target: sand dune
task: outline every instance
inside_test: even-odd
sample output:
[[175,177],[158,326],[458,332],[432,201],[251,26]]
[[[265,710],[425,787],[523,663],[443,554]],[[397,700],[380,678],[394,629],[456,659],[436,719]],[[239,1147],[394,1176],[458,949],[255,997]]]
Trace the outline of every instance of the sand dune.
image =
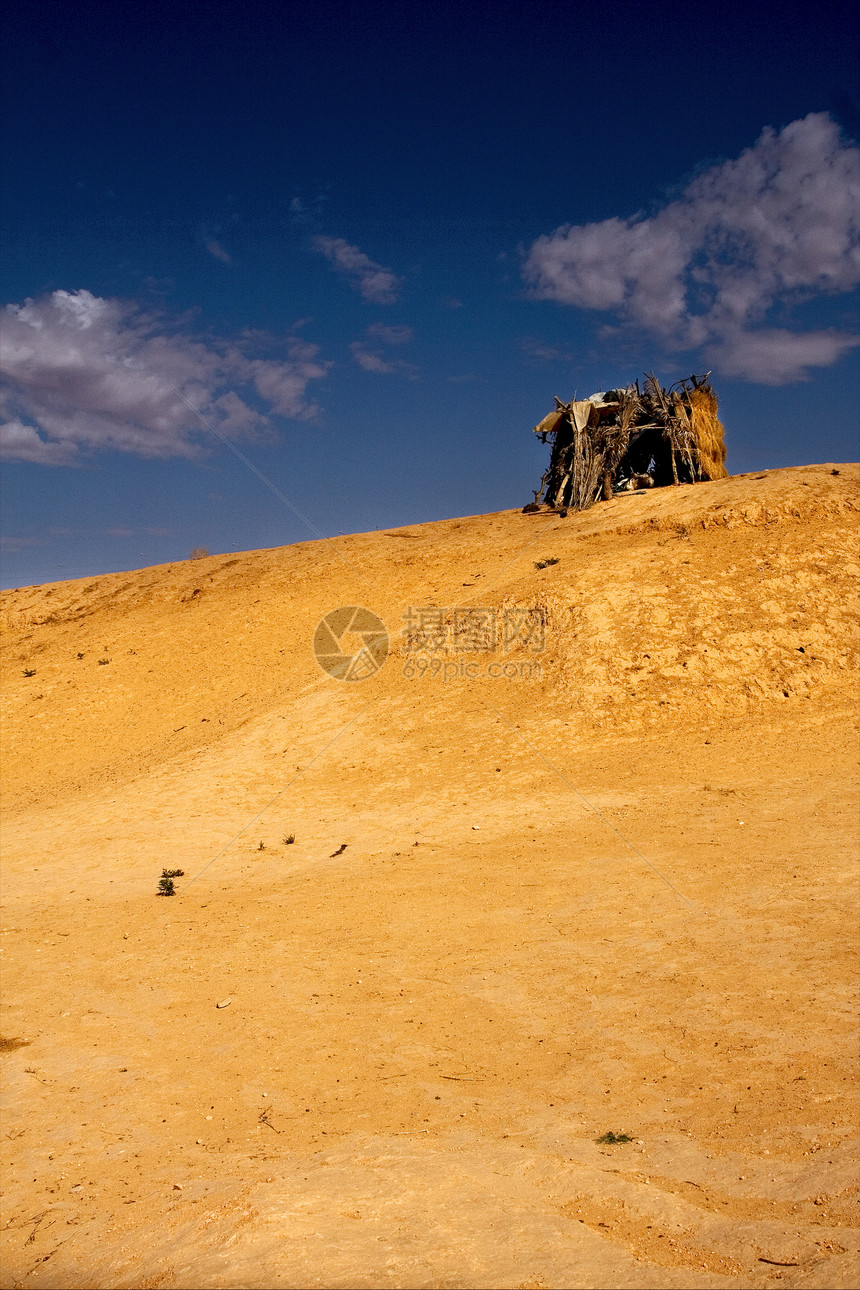
[[[853,1286],[858,1283],[856,1060],[858,467],[829,464],[621,497],[581,515],[496,513],[4,593],[4,1171],[3,1284],[49,1287]],[[389,629],[388,660],[366,681],[338,682],[321,670],[310,644],[321,618],[339,605],[366,605]],[[173,899],[156,896],[161,869],[183,869]],[[448,649],[418,649],[420,631],[443,637]]]

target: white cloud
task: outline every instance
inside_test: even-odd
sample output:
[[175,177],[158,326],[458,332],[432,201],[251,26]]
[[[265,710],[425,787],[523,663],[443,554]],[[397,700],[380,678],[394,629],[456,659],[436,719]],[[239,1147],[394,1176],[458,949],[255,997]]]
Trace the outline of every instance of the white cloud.
[[[43,464],[75,464],[86,451],[117,450],[148,457],[196,456],[208,435],[189,403],[224,434],[247,438],[267,430],[271,413],[299,420],[313,415],[317,408],[306,399],[307,384],[324,376],[328,365],[318,360],[316,348],[294,336],[280,342],[285,358],[254,358],[247,350],[272,339],[254,336],[230,343],[191,336],[163,316],[145,313],[131,302],[101,298],[82,289],[76,292],[58,291],[49,296],[5,307],[2,331],[3,408],[5,423],[0,430],[3,456]],[[254,392],[262,411],[250,406],[236,391]]]
[[330,261],[336,270],[344,274],[350,279],[353,286],[367,301],[379,304],[392,304],[397,300],[403,279],[398,277],[389,269],[374,262],[357,247],[349,244],[344,239],[321,236],[313,238],[313,246]]
[[390,374],[396,370],[396,365],[385,359],[378,353],[369,349],[364,342],[357,341],[351,344],[350,349],[357,364],[367,371],[379,374]]
[[557,346],[546,343],[535,337],[523,337],[520,342],[521,349],[529,357],[539,361],[556,362],[572,362],[573,354]]
[[76,453],[75,445],[67,442],[52,442],[42,439],[34,426],[25,424],[16,419],[0,423],[0,457],[9,460],[16,460],[41,464],[60,465],[74,464]]
[[374,323],[367,328],[367,334],[384,344],[394,346],[406,344],[414,338],[414,331],[409,325],[389,325],[381,323]]
[[860,338],[844,333],[820,330],[805,332],[794,332],[783,329],[758,328],[731,334],[709,346],[708,353],[715,366],[728,375],[750,379],[750,373],[760,373],[757,379],[766,384],[781,384],[801,379],[809,367],[830,367],[860,342]]
[[220,242],[214,239],[211,239],[206,242],[206,250],[215,258],[228,265],[232,264],[232,258]]
[[412,340],[414,336],[413,329],[406,325],[390,325],[376,323],[367,327],[366,336],[370,338],[370,343],[366,340],[351,342],[350,349],[356,363],[366,371],[378,374],[388,374],[400,372],[414,378],[418,372],[413,365],[402,359],[389,359],[380,352],[380,346],[401,346]]
[[769,128],[739,158],[709,168],[692,180],[677,198],[652,216],[615,217],[587,226],[566,225],[534,241],[522,270],[532,296],[585,309],[613,312],[623,322],[651,333],[673,350],[700,349],[729,374],[770,384],[806,378],[810,367],[828,366],[860,341],[860,336],[832,331],[804,331],[769,326],[768,313],[776,307],[784,309],[815,297],[852,290],[860,280],[860,149],[841,140],[838,125],[826,114],[818,112],[775,132]]
[[34,546],[39,546],[43,545],[43,539],[35,537],[17,537],[9,535],[2,535],[0,538],[0,553],[4,556],[17,555]]

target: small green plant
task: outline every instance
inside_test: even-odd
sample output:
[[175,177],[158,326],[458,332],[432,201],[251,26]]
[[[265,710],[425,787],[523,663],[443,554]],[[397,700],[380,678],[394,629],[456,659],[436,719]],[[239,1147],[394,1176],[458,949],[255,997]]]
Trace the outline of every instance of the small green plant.
[[174,878],[185,876],[183,869],[163,869],[161,878],[159,882],[159,890],[157,894],[161,896],[173,896],[175,892]]
[[36,669],[26,669],[23,671],[23,675],[28,678],[36,675]]
[[534,563],[534,567],[539,570],[559,563],[559,558],[552,557]]
[[295,840],[295,835],[291,833],[283,838],[283,845],[290,845],[294,844]]
[[597,1144],[611,1145],[622,1144],[631,1142],[635,1139],[625,1133],[617,1135],[613,1131],[608,1131],[596,1140]]
[[79,660],[83,659],[84,655],[84,653],[82,652],[78,652],[77,655],[77,659]]

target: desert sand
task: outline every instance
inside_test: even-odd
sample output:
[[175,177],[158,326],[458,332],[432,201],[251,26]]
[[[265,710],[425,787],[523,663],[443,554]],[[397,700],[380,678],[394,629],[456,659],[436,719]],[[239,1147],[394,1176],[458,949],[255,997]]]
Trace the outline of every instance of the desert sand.
[[[836,463],[619,497],[580,515],[504,512],[19,590],[5,594],[3,908],[3,1286],[49,1287],[844,1287],[857,1285],[857,678],[858,468]],[[391,648],[382,668],[361,682],[332,680],[312,654],[316,623],[338,605],[365,605],[387,624]],[[545,631],[425,664],[410,631],[417,616],[451,628],[471,607],[474,622],[541,624]],[[157,895],[162,868],[184,870],[172,898]]]

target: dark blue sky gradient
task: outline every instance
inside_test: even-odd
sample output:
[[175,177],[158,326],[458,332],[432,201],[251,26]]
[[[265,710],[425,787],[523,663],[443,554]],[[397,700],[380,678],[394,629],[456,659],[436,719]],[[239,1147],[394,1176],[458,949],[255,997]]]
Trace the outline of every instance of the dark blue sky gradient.
[[[786,6],[499,4],[413,6],[324,2],[311,5],[85,4],[17,0],[7,8],[4,81],[4,303],[20,304],[58,290],[133,301],[193,335],[225,340],[258,330],[282,338],[296,325],[330,368],[307,392],[321,408],[314,421],[273,417],[270,437],[240,447],[326,533],[357,531],[523,505],[539,481],[546,453],[529,432],[558,396],[585,395],[656,368],[666,383],[705,367],[697,353],[666,353],[648,333],[601,337],[604,315],[526,296],[522,258],[536,238],[559,227],[651,212],[676,196],[691,176],[752,146],[766,125],[778,130],[812,112],[828,112],[857,139],[857,34],[850,5]],[[4,585],[20,585],[184,558],[194,544],[227,551],[287,543],[313,536],[217,439],[194,461],[103,451],[85,454],[77,467],[11,461],[4,475]],[[734,472],[856,457],[856,352],[802,382],[768,386],[715,374]],[[405,280],[397,303],[379,306],[360,297],[312,246],[317,235],[342,239]],[[349,350],[376,323],[413,328],[414,340],[383,352],[404,365],[385,375],[361,369]],[[794,311],[792,324],[856,331],[856,298],[836,294],[812,299]],[[228,265],[206,250],[214,241],[231,257]]]

